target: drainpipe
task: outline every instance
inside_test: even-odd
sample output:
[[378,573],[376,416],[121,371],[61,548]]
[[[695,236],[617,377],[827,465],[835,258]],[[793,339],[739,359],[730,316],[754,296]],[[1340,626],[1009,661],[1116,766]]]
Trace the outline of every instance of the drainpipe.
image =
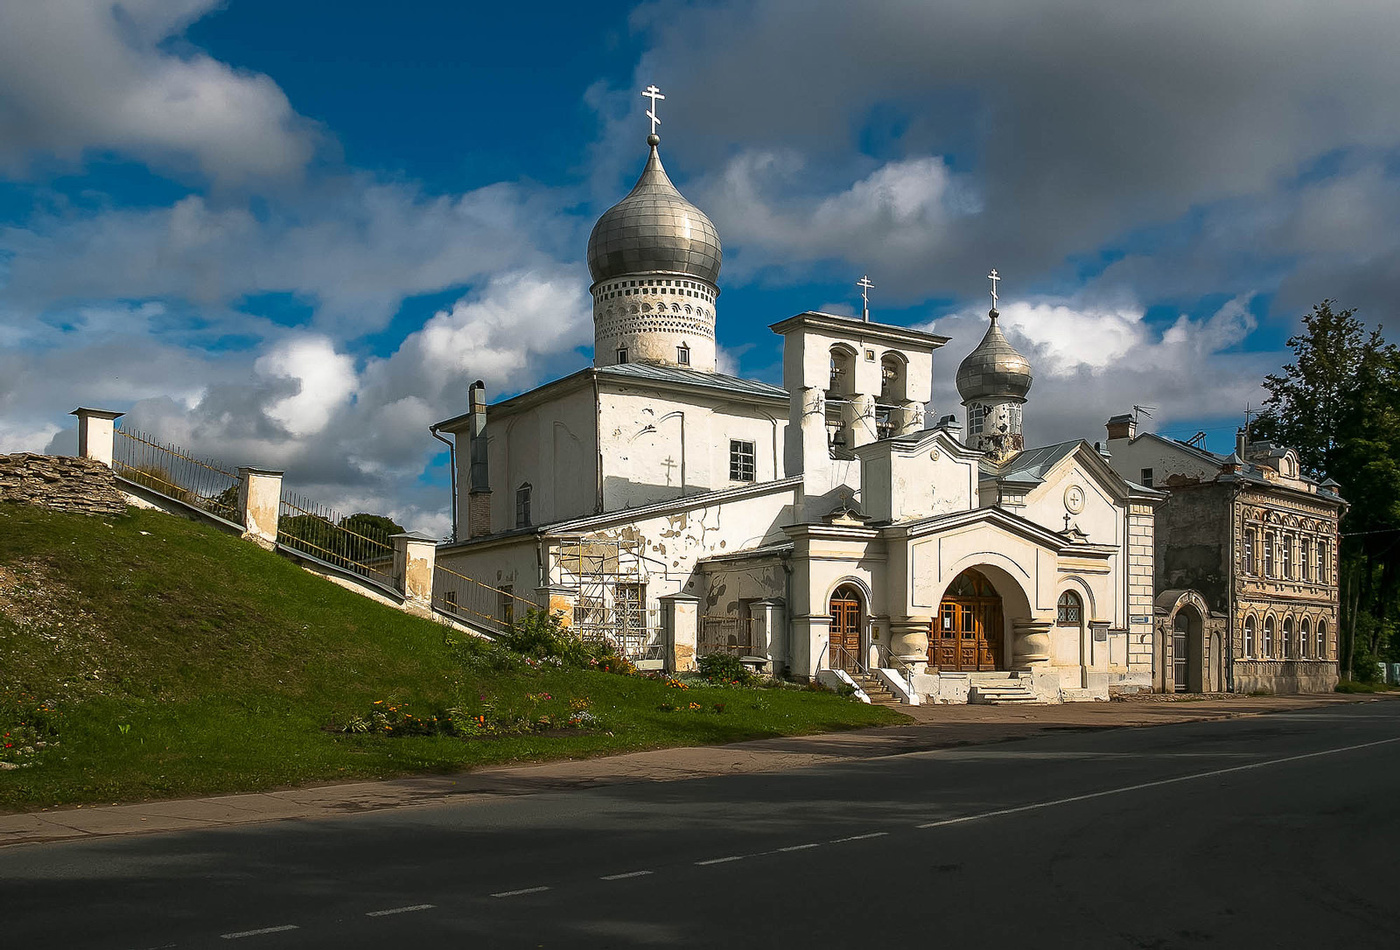
[[600,389],[596,369],[592,376],[592,385],[595,409],[595,514],[600,514],[604,512],[603,453],[601,443],[601,404]]
[[455,459],[455,440],[451,441],[440,435],[437,425],[431,425],[430,432],[434,438],[448,446],[449,450],[449,466],[451,486],[451,498],[452,526],[450,540],[455,543],[458,538],[458,531],[457,526],[458,518],[457,475]]

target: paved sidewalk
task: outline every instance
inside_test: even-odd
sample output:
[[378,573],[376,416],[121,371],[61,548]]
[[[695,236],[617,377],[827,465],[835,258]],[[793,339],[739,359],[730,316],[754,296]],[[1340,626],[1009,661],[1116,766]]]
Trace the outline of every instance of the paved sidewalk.
[[1185,700],[1156,696],[1111,703],[1079,703],[1049,706],[930,706],[901,708],[912,720],[907,724],[839,733],[751,741],[721,746],[684,747],[437,776],[315,786],[280,791],[108,806],[79,806],[0,816],[0,847],[16,844],[224,827],[288,819],[320,818],[377,809],[481,801],[506,796],[628,783],[675,781],[716,775],[786,770],[819,764],[1018,739],[1059,731],[1131,727],[1223,719],[1370,701],[1400,701],[1400,694],[1361,696],[1323,694],[1310,696],[1270,697],[1215,696]]

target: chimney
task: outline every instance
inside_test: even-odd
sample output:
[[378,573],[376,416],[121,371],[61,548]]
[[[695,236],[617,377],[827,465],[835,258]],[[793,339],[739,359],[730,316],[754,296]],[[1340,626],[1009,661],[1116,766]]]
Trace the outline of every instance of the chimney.
[[1108,440],[1124,439],[1132,439],[1136,437],[1137,424],[1135,415],[1131,414],[1119,414],[1110,418],[1106,424]]
[[1248,441],[1247,430],[1244,428],[1237,428],[1235,455],[1242,459],[1247,456],[1248,448]]
[[486,432],[486,404],[484,382],[479,380],[472,384],[469,390],[469,440],[470,464],[468,484],[467,533],[469,538],[491,534],[491,492],[489,482],[488,451]]

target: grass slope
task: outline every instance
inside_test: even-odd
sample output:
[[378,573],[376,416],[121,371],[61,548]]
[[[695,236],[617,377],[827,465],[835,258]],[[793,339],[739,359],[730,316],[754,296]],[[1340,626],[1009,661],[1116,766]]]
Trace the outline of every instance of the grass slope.
[[[0,504],[0,731],[20,736],[20,722],[48,717],[57,723],[57,742],[26,756],[2,755],[25,766],[0,770],[0,810],[20,810],[66,803],[131,800],[265,789],[321,781],[455,770],[488,764],[831,730],[898,721],[898,714],[821,692],[700,687],[681,692],[659,681],[574,669],[530,668],[498,649],[451,643],[443,626],[411,617],[330,584],[247,542],[169,515],[138,511],[106,520]],[[462,704],[551,713],[583,698],[602,723],[595,730],[485,737],[353,735],[337,731],[337,726],[368,715],[376,701],[399,703],[424,716]]]

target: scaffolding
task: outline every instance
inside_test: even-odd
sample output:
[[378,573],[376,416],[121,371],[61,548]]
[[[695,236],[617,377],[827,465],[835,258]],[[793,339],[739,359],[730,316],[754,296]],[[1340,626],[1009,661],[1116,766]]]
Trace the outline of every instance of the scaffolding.
[[578,590],[572,621],[573,628],[582,639],[610,643],[619,654],[634,660],[660,658],[663,647],[659,604],[647,591],[648,573],[640,539],[604,538],[588,535],[562,537],[553,552],[551,574],[559,583]]

